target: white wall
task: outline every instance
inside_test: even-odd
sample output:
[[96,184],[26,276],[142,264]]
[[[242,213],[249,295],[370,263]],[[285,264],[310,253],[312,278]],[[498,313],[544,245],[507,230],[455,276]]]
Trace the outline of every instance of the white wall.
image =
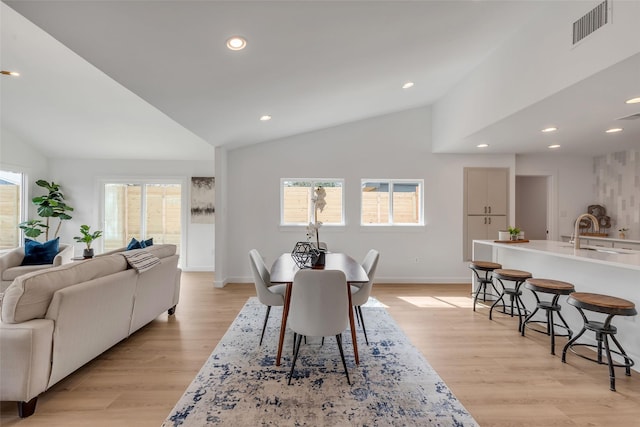
[[[94,229],[99,229],[100,219],[100,197],[99,180],[106,178],[129,178],[142,177],[146,179],[155,178],[177,178],[183,181],[183,189],[187,202],[191,176],[214,176],[214,159],[203,161],[166,161],[67,159],[50,159],[48,180],[61,184],[69,204],[75,208],[73,219],[64,222],[60,234],[62,242],[73,242],[73,236],[79,235],[78,231],[81,224],[88,224]],[[182,255],[181,264],[185,270],[213,271],[214,267],[214,238],[215,226],[206,224],[189,224],[189,215],[186,215],[187,246]],[[83,244],[75,244],[78,256],[82,253]],[[101,248],[102,243],[101,239],[95,242],[97,251]],[[184,209],[189,209],[188,202],[183,204]]]
[[569,235],[573,232],[575,219],[582,213],[586,212],[588,206],[596,202],[594,190],[593,158],[588,156],[564,155],[559,153],[551,154],[516,155],[516,175],[545,176],[551,177],[552,183],[551,201],[549,199],[551,216],[550,221],[550,240],[560,240],[561,235]]
[[[28,143],[6,129],[2,128],[0,132],[0,168],[4,170],[26,174],[28,181],[32,184],[27,190],[27,199],[30,200],[33,196],[33,192],[40,188],[35,185],[35,180],[48,176],[48,166],[47,159]],[[36,216],[36,210],[34,204],[29,204],[29,212],[27,212],[27,217]]]
[[[226,244],[227,270],[224,277],[216,277],[219,282],[252,282],[248,261],[248,251],[253,248],[259,249],[269,266],[277,256],[292,249],[296,241],[305,240],[305,229],[279,228],[280,178],[345,178],[346,226],[339,228],[322,227],[320,231],[321,240],[326,241],[331,250],[346,252],[360,261],[371,247],[382,251],[376,277],[376,282],[467,282],[470,276],[462,252],[463,212],[463,167],[515,167],[515,157],[511,155],[434,155],[431,151],[431,113],[429,108],[420,108],[235,150],[228,151],[228,221],[224,226],[228,237]],[[425,182],[425,226],[416,228],[368,228],[359,226],[360,180],[364,178],[423,178]],[[514,179],[512,171],[511,196],[513,202]],[[512,217],[515,209],[512,202],[510,211]]]
[[640,26],[637,21],[640,14],[640,1],[614,1],[611,23],[599,29],[574,47],[571,43],[572,23],[601,2],[600,0],[587,1],[561,1],[547,2],[548,10],[540,15],[492,53],[487,59],[434,105],[434,152],[445,152],[448,144],[459,140],[483,128],[544,99],[553,94],[633,55],[640,51]]

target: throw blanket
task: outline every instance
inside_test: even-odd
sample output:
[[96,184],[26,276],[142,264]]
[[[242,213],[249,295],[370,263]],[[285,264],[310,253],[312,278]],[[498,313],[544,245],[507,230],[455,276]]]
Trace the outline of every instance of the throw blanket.
[[154,255],[150,253],[143,250],[135,250],[122,253],[127,261],[127,263],[139,273],[142,273],[160,264],[160,259]]

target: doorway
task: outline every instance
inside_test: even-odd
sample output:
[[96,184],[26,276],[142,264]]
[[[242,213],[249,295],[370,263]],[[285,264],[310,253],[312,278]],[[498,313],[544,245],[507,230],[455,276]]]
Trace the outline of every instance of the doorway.
[[516,176],[515,201],[516,207],[515,214],[517,226],[524,231],[526,239],[533,240],[545,240],[549,238],[549,225],[548,208],[550,181],[550,177],[546,176]]

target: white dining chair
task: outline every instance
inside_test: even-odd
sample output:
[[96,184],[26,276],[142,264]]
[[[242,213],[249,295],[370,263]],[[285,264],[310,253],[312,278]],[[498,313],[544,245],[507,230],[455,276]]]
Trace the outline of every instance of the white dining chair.
[[288,318],[289,326],[294,332],[294,354],[288,384],[291,383],[303,336],[308,337],[322,337],[335,335],[342,362],[349,386],[351,384],[345,360],[342,342],[342,334],[347,328],[349,324],[349,309],[346,276],[341,270],[317,270],[307,269],[298,271],[295,276],[291,292],[291,300]]
[[261,346],[272,305],[273,306],[284,306],[284,297],[286,289],[286,285],[281,284],[275,285],[271,284],[270,279],[270,274],[266,266],[262,257],[256,249],[249,250],[250,263],[254,279],[255,287],[258,299],[261,303],[267,306],[267,309],[261,334],[259,346]]
[[372,248],[368,253],[363,261],[362,266],[370,280],[366,283],[359,286],[352,285],[350,286],[352,303],[358,320],[362,327],[365,337],[366,344],[369,345],[363,314],[361,306],[365,304],[368,300],[371,292],[374,278],[379,258],[379,252]]

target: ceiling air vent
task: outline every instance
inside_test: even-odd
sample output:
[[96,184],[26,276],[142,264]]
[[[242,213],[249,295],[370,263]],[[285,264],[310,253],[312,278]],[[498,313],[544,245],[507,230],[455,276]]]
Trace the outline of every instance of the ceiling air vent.
[[640,119],[640,112],[627,116],[618,118],[617,120],[635,120]]
[[585,15],[573,23],[573,44],[575,45],[589,35],[609,22],[610,18],[609,0],[605,0]]

